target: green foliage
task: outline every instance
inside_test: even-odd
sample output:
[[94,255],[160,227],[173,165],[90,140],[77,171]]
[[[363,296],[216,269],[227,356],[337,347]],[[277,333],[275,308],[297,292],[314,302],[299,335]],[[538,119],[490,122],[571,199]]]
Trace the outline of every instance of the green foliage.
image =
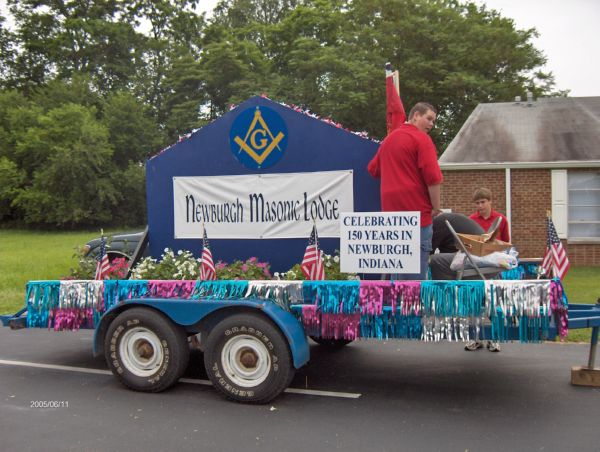
[[15,163],[5,157],[0,157],[0,219],[11,218],[13,213],[12,202],[18,193],[25,180],[25,175],[24,171],[20,170]]
[[105,101],[103,107],[103,123],[109,131],[109,140],[114,150],[112,161],[120,168],[125,168],[133,162],[137,163],[145,161],[162,142],[163,138],[158,126],[147,108],[130,93],[123,91],[117,91],[110,94]]
[[165,103],[166,126],[168,135],[172,142],[177,141],[178,137],[185,134],[191,130],[201,126],[199,106],[203,103],[204,99],[203,93],[201,89],[202,72],[198,61],[190,54],[187,54],[174,61],[172,66],[165,80],[165,84],[168,90],[169,94],[166,95]]
[[24,211],[25,222],[36,224],[44,223],[71,226],[79,224],[92,224],[97,221],[108,222],[111,218],[110,211],[118,202],[119,192],[110,179],[112,149],[108,141],[108,130],[94,119],[94,111],[78,105],[68,104],[53,110],[39,118],[39,126],[30,129],[18,145],[20,151],[36,155],[35,163],[36,167],[31,186],[24,188],[15,200],[15,204]]
[[145,166],[137,162],[130,162],[129,166],[123,170],[117,170],[110,175],[111,183],[118,188],[119,200],[117,207],[111,213],[111,223],[115,224],[131,226],[142,224],[147,224],[146,200],[145,191]]

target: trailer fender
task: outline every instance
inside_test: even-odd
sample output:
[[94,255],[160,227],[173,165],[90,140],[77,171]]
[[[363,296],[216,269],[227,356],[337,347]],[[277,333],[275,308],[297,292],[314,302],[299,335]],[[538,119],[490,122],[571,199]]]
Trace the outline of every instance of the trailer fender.
[[309,361],[309,345],[303,328],[300,322],[289,312],[272,302],[258,299],[210,299],[194,300],[184,299],[145,298],[126,300],[114,306],[104,314],[95,330],[93,346],[94,357],[104,353],[104,338],[110,322],[123,311],[136,306],[145,306],[160,311],[176,324],[189,328],[199,323],[208,316],[218,311],[222,314],[239,312],[240,308],[259,311],[268,318],[282,331],[288,342],[293,358],[294,367],[298,369]]

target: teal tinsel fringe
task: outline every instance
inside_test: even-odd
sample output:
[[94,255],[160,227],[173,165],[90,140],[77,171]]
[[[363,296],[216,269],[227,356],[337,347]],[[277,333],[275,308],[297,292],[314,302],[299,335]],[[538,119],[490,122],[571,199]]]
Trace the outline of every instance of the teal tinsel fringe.
[[216,280],[214,281],[198,281],[194,290],[191,296],[192,299],[198,299],[204,297],[210,297],[220,299],[230,298],[239,299],[244,297],[248,289],[248,280]]
[[423,281],[421,285],[421,295],[423,315],[429,316],[446,317],[469,317],[481,315],[485,298],[485,286],[483,281]]
[[305,303],[315,303],[320,311],[324,313],[347,314],[353,314],[359,312],[360,306],[359,307],[360,281],[305,281],[303,284],[303,292]]
[[49,327],[49,315],[52,309],[58,308],[59,303],[60,281],[36,281],[27,283],[26,290],[27,322],[27,327]]

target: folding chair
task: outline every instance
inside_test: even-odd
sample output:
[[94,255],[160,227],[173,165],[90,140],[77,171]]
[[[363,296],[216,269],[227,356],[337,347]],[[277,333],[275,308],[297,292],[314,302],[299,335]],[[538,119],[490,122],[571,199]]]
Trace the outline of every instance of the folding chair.
[[[488,266],[480,268],[475,262],[465,245],[448,220],[444,221],[456,241],[458,249],[465,254],[465,258],[463,261],[462,268],[457,271],[457,279],[460,280],[464,277],[472,277],[478,275],[481,279],[486,280],[486,275],[491,278],[495,277],[500,273],[505,270],[503,267]],[[493,223],[486,234],[492,239],[494,238],[497,233],[502,220],[499,216]],[[471,269],[465,269],[465,265],[467,260],[469,261],[473,268]]]

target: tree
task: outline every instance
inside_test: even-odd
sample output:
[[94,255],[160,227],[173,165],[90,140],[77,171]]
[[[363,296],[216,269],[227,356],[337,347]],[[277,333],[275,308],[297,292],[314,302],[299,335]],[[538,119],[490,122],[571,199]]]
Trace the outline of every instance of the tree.
[[6,157],[0,157],[0,220],[6,220],[14,217],[13,212],[13,201],[18,194],[20,188],[23,184],[25,180],[25,173],[17,167],[17,165]]
[[200,110],[205,98],[205,94],[202,85],[203,74],[199,62],[190,54],[186,54],[174,61],[165,79],[164,84],[166,88],[165,104],[166,132],[171,141],[176,141],[178,137],[202,125]]
[[5,27],[5,17],[0,13],[0,87],[7,86],[6,81],[10,79],[14,66],[15,51],[14,46],[15,38],[12,32]]
[[24,212],[24,218],[27,223],[40,224],[53,224],[57,226],[68,226],[92,224],[99,222],[110,222],[113,210],[123,196],[110,178],[113,167],[111,160],[113,151],[108,142],[108,131],[95,118],[95,110],[73,104],[66,104],[48,112],[40,117],[38,126],[30,129],[19,144],[24,148],[38,148],[38,164],[34,171],[31,184],[21,190],[14,204]]
[[134,79],[133,87],[135,95],[146,102],[151,107],[158,122],[162,125],[166,123],[170,109],[166,104],[166,97],[170,94],[166,79],[176,60],[190,53],[195,59],[199,56],[201,49],[201,35],[204,25],[204,16],[198,16],[193,11],[197,2],[193,0],[132,0],[128,10],[127,19],[138,26],[142,21],[146,23],[148,30],[145,35],[145,48],[141,64]]
[[102,121],[109,133],[109,141],[114,151],[111,161],[119,168],[124,171],[132,163],[138,164],[145,161],[152,153],[164,143],[164,138],[148,108],[128,92],[119,91],[110,94],[103,104]]
[[107,92],[114,88],[121,88],[126,86],[140,63],[142,39],[130,24],[117,18],[122,14],[122,3],[111,0],[96,0],[92,2],[85,0],[68,1],[64,0],[9,0],[10,10],[14,16],[17,27],[16,35],[22,48],[15,60],[17,76],[16,84],[24,87],[40,85],[57,76],[66,80],[76,73],[89,73],[100,92]]

